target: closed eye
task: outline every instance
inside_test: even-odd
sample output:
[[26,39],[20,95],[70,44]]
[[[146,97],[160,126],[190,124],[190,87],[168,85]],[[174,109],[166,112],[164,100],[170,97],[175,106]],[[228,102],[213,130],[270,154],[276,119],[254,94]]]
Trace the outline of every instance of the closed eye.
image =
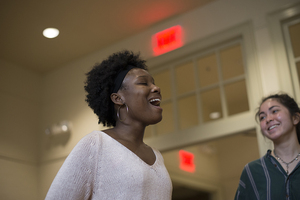
[[138,84],[144,85],[148,85],[148,83],[140,83]]

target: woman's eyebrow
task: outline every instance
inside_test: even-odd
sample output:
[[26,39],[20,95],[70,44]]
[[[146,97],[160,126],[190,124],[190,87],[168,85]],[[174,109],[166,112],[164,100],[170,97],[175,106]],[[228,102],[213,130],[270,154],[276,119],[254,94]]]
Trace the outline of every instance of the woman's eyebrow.
[[137,78],[149,78],[150,77],[153,82],[154,80],[155,79],[151,76],[147,75],[139,75],[141,76],[137,76]]
[[272,106],[268,109],[271,110],[275,107],[280,107],[276,105]]
[[145,77],[148,78],[148,76],[146,75],[139,75],[141,76],[137,76],[137,78],[141,78]]
[[[269,111],[273,109],[275,107],[280,107],[276,105],[275,105],[273,106],[272,106],[268,109]],[[259,113],[259,115],[264,114],[266,113],[263,111]]]

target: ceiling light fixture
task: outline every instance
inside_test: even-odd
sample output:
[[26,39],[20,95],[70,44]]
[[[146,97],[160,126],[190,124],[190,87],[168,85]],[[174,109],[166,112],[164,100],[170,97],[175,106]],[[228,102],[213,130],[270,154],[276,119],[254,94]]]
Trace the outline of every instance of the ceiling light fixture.
[[55,28],[48,28],[43,31],[43,35],[47,38],[54,38],[58,36],[59,34],[59,30]]

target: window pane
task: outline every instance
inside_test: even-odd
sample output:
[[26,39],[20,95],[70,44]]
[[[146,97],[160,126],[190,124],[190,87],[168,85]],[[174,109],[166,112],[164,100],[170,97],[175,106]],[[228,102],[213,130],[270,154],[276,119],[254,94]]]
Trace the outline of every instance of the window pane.
[[243,63],[241,47],[240,45],[236,45],[236,46],[231,47],[221,51],[220,55],[221,61],[222,71],[224,81],[225,80],[244,74]]
[[299,83],[300,85],[300,62],[299,62],[297,63],[296,64],[297,71]]
[[214,118],[216,119],[222,117],[222,111],[220,93],[220,89],[218,88],[210,90],[201,93],[202,111],[203,121],[205,122],[214,120]]
[[155,81],[155,84],[161,89],[161,93],[164,99],[168,99],[171,98],[171,77],[170,70],[166,70],[164,71],[154,75],[153,77]]
[[300,34],[300,22],[298,23],[293,25],[289,27],[290,36],[293,50],[294,56],[295,57],[299,57],[300,55],[300,36],[299,38]]
[[218,78],[218,72],[216,56],[215,54],[211,54],[213,55],[206,56],[202,58],[198,59],[198,74],[199,78],[200,86],[201,87],[207,86],[216,83],[218,83],[219,79]]
[[183,129],[188,128],[194,126],[198,124],[198,118],[197,109],[196,96],[194,95],[188,97],[180,99],[178,102],[179,119],[180,129]]
[[195,89],[194,71],[192,62],[189,62],[189,63],[176,67],[175,72],[176,78],[177,94],[179,94],[179,95],[187,92],[194,91]]
[[173,132],[174,130],[174,124],[172,103],[165,103],[161,104],[161,106],[163,109],[163,117],[162,121],[157,124],[157,131],[158,135],[160,135]]
[[230,115],[236,114],[241,112],[248,111],[249,109],[248,99],[247,95],[247,91],[246,87],[245,80],[244,80],[233,83],[225,85],[224,90],[225,88],[225,94],[227,103],[228,113]]

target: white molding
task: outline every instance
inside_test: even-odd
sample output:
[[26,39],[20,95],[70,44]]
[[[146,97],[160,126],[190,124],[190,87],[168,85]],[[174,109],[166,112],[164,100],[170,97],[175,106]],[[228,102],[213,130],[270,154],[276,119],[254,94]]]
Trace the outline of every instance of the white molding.
[[276,61],[277,65],[276,65],[278,72],[278,76],[281,90],[291,95],[292,96],[296,96],[299,102],[300,98],[300,94],[296,92],[292,81],[292,75],[290,69],[288,58],[285,45],[282,27],[282,22],[295,16],[300,14],[300,3],[291,6],[275,12],[268,15],[268,23],[272,40],[273,45],[276,57]]
[[248,112],[240,114],[227,118],[227,119],[211,122],[198,126],[177,132],[145,139],[145,141],[148,145],[160,150],[161,151],[166,151],[186,146],[219,138],[221,137],[239,133],[249,130],[255,129],[257,124],[255,121],[253,112]]

